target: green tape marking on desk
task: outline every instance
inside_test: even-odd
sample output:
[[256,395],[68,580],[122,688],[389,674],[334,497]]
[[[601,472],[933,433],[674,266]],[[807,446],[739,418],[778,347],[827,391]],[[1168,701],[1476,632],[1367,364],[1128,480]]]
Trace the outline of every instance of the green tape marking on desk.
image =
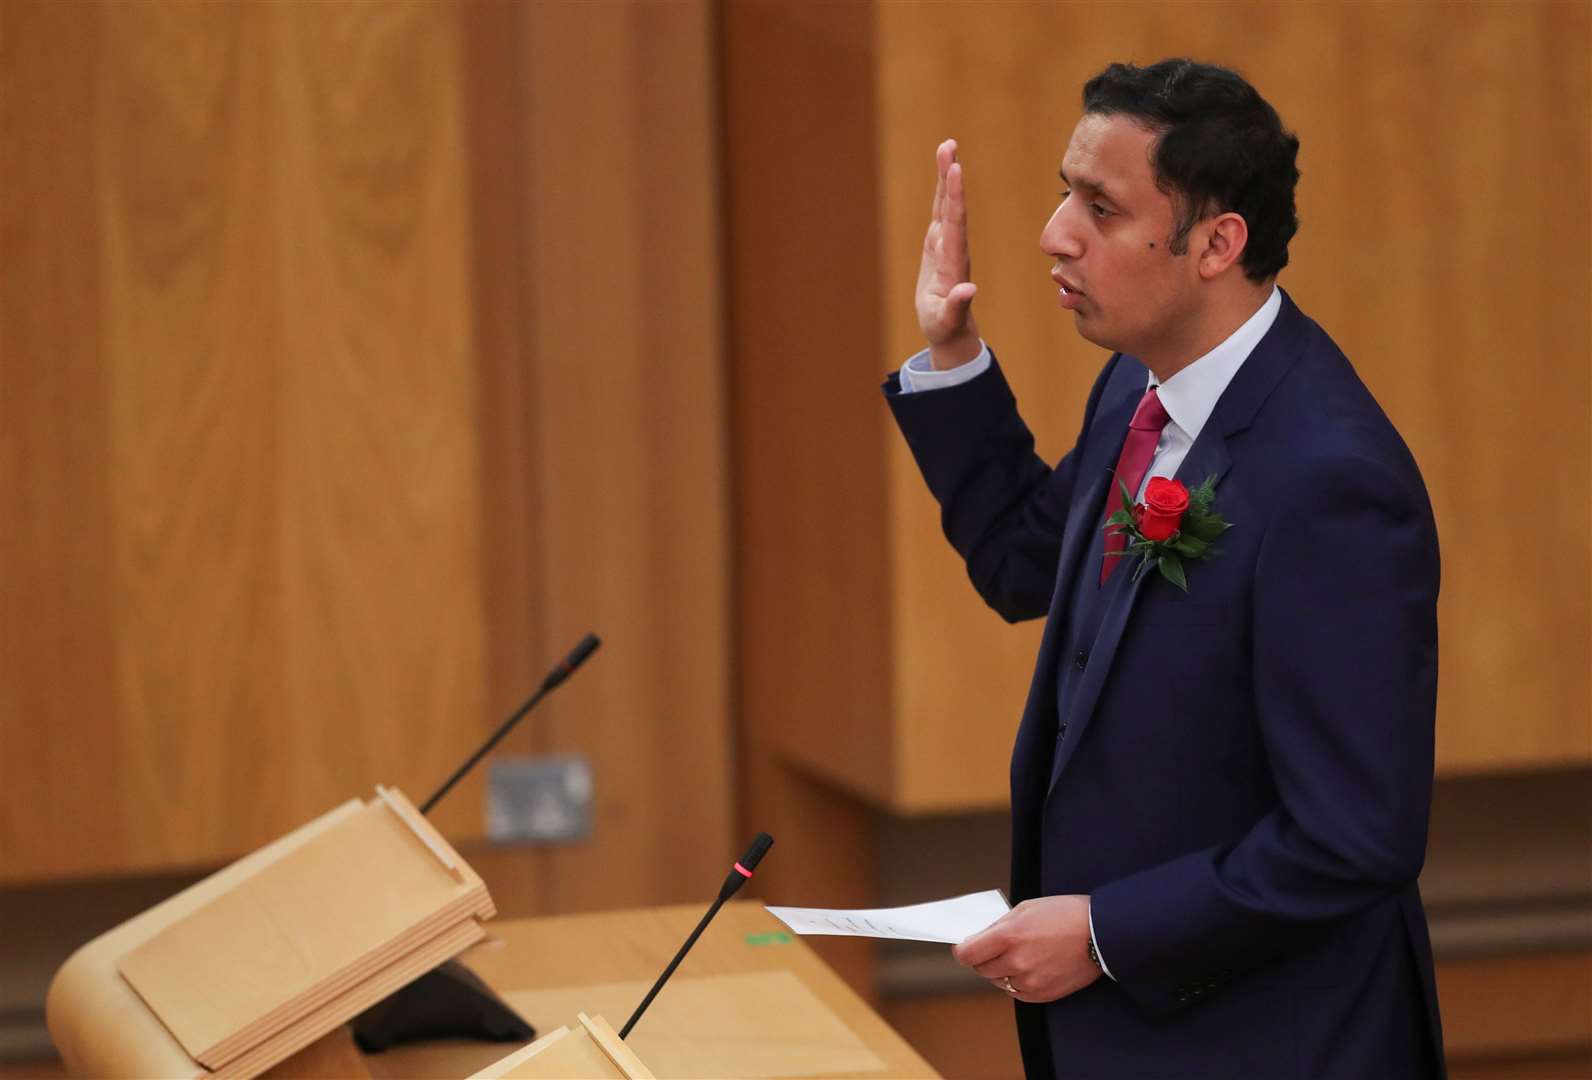
[[746,935],[746,943],[753,946],[759,946],[787,944],[793,940],[790,934],[780,931],[750,934]]

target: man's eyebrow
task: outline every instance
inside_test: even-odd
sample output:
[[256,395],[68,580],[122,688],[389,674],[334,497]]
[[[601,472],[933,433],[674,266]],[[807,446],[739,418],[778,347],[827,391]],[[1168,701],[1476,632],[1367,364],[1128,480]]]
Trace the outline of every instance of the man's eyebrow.
[[1083,190],[1101,195],[1113,202],[1119,202],[1112,192],[1101,182],[1082,176],[1071,178],[1066,175],[1065,166],[1057,170],[1059,178],[1070,188]]

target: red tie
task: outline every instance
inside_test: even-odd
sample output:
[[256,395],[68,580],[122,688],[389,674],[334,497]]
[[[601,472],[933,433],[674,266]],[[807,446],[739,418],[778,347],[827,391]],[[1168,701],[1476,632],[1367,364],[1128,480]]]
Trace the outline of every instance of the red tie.
[[[1136,409],[1110,484],[1105,514],[1106,520],[1123,507],[1122,486],[1126,486],[1129,496],[1135,498],[1153,458],[1163,429],[1170,418],[1159,400],[1156,387],[1152,386],[1144,394]],[[1100,585],[1104,585],[1123,558],[1109,553],[1123,551],[1126,546],[1126,534],[1120,530],[1106,533],[1104,544],[1105,556],[1101,570]]]

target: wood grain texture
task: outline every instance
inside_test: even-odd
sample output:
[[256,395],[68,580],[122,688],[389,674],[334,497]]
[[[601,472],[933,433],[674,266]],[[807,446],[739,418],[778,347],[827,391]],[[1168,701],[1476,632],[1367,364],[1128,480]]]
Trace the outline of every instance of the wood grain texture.
[[119,764],[115,748],[94,718],[117,716],[121,702],[114,679],[116,640],[105,606],[114,582],[108,405],[101,390],[106,374],[99,346],[103,293],[93,206],[99,169],[91,142],[79,136],[81,117],[90,114],[103,42],[94,12],[85,6],[30,4],[7,0],[0,7],[0,243],[8,265],[0,300],[0,557],[8,571],[0,575],[0,791],[0,878],[27,872],[61,872],[83,862],[105,865],[117,862],[131,830],[118,805],[101,805],[89,816],[61,795],[60,777],[69,776],[86,791],[114,790]]
[[263,1080],[319,1080],[326,1077],[341,1077],[347,1080],[367,1080],[371,1075],[355,1042],[350,1028],[344,1025],[262,1074]]
[[[707,976],[688,975],[672,978],[625,1041],[654,1072],[664,1077],[731,1078],[826,1077],[882,1071],[886,1064],[791,971],[757,971]],[[581,1012],[611,1018],[622,1026],[651,988],[651,978],[583,986],[518,991],[505,996],[510,1005],[533,1024]]]
[[[71,262],[45,243],[28,248],[21,279],[62,282],[43,304],[8,305],[7,378],[23,391],[3,404],[25,434],[68,388],[82,405],[7,460],[6,498],[43,525],[18,564],[73,570],[40,578],[7,614],[7,657],[6,760],[25,774],[8,803],[6,878],[205,864],[257,845],[372,776],[422,786],[443,720],[483,713],[473,398],[458,97],[433,89],[454,83],[461,60],[446,11],[421,4],[374,9],[162,4],[12,5],[6,15],[44,59],[18,72],[26,94],[75,96],[69,120],[31,111],[6,128],[18,176],[34,170],[33,142],[57,147],[72,184],[23,186],[18,220],[71,219]],[[92,792],[70,815],[52,809],[48,788]],[[71,576],[99,574],[93,596],[74,603]],[[79,361],[52,364],[53,350],[75,342]]]
[[[1057,313],[1036,235],[1056,201],[1055,170],[1077,114],[1081,83],[1111,58],[1148,62],[1173,53],[1207,57],[1244,70],[1302,138],[1301,229],[1281,284],[1335,336],[1415,451],[1432,494],[1445,554],[1438,764],[1445,773],[1530,767],[1592,760],[1592,611],[1585,573],[1570,573],[1542,542],[1543,531],[1568,538],[1570,566],[1584,561],[1592,504],[1578,478],[1592,455],[1592,323],[1587,200],[1589,119],[1588,10],[1583,4],[1469,5],[1462,11],[1417,5],[1118,4],[986,5],[878,5],[879,115],[887,356],[895,363],[919,347],[910,300],[936,141],[958,135],[967,172],[979,315],[1049,459],[1069,447],[1088,386],[1104,357]],[[983,609],[936,530],[936,512],[903,446],[890,446],[897,754],[892,804],[907,811],[986,807],[1005,801],[1004,755],[1038,640],[1036,630],[1011,631]],[[1521,176],[1553,176],[1563,198],[1525,195]],[[1507,78],[1500,67],[1523,54],[1537,59]]]
[[1437,971],[1439,994],[1444,1016],[1445,1038],[1449,1054],[1457,1060],[1481,1060],[1551,1054],[1592,1055],[1592,951],[1565,950],[1543,953],[1503,955],[1439,963]]
[[[1,219],[9,262],[0,316],[0,545],[10,564],[0,625],[0,881],[215,864],[299,825],[316,807],[381,780],[424,796],[530,691],[555,659],[588,628],[608,639],[595,665],[506,747],[587,753],[598,771],[596,837],[579,851],[492,854],[521,911],[698,896],[734,854],[730,831],[728,514],[710,22],[707,4],[50,4],[5,0]],[[478,848],[484,777],[477,773],[437,809],[437,824]]]
[[[269,201],[270,175],[260,168],[263,148],[246,135],[266,114],[250,39],[264,29],[256,10],[207,11],[197,5],[112,5],[97,8],[106,51],[94,77],[98,98],[82,133],[93,141],[102,180],[84,211],[94,216],[104,293],[99,349],[106,377],[97,389],[106,399],[113,579],[103,612],[118,645],[111,678],[120,704],[114,716],[84,718],[114,750],[119,762],[110,804],[95,809],[121,820],[142,819],[127,833],[126,866],[173,864],[187,855],[212,860],[228,851],[229,832],[248,830],[245,816],[274,789],[272,766],[281,764],[264,732],[286,704],[275,676],[283,660],[282,623],[269,602],[282,545],[273,526],[280,492],[270,470],[278,420],[276,364],[279,300],[256,267],[269,256],[269,225],[243,208]],[[253,741],[260,756],[229,755],[222,750],[232,733]],[[191,812],[173,812],[175,794]]]
[[351,800],[238,861],[110,929],[79,948],[61,967],[50,984],[46,1011],[51,1038],[66,1063],[79,1075],[116,1075],[129,1072],[177,1078],[199,1077],[205,1072],[117,973],[116,963],[123,954],[284,855],[358,812],[359,800]]
[[[74,952],[52,979],[45,1011],[52,1040],[77,1076],[211,1076],[184,1047],[232,1029],[215,1011],[251,998],[263,1006],[316,964],[335,963],[337,948],[308,938],[337,939],[335,926],[315,924],[315,889],[304,877],[326,879],[329,924],[339,921],[335,908],[381,910],[370,923],[409,921],[400,912],[414,903],[416,885],[442,903],[420,917],[396,943],[381,946],[282,1008],[275,1008],[198,1055],[216,1067],[215,1077],[258,1075],[485,936],[478,921],[494,914],[490,899],[468,866],[453,875],[437,864],[458,859],[429,825],[416,822],[413,807],[394,791],[365,805],[353,799],[100,935]],[[229,964],[217,954],[238,949],[276,954],[260,963]],[[371,881],[388,876],[395,888],[375,896],[357,896]],[[223,978],[197,993],[207,963]],[[226,928],[235,918],[257,926]]]
[[[529,252],[533,243],[526,192],[533,149],[514,136],[531,104],[524,74],[528,39],[521,5],[509,0],[473,4],[461,27],[466,58],[463,84],[468,142],[474,333],[479,355],[477,386],[478,434],[477,454],[484,493],[481,574],[486,620],[493,629],[487,643],[487,694],[491,714],[506,717],[536,686],[563,643],[547,639],[537,601],[544,546],[541,488],[537,482],[538,386],[531,338]],[[532,745],[533,724],[513,734],[501,745],[505,753],[527,753]],[[514,903],[535,899],[533,891],[514,889]],[[479,788],[458,801],[479,800]]]
[[881,1014],[941,1075],[976,1080],[1018,1080],[1023,1074],[1011,1002],[993,992],[981,992],[890,997],[880,1003]]
[[[768,831],[779,840],[768,870],[750,886],[769,901],[842,907],[869,907],[876,896],[873,809],[862,800],[886,801],[895,771],[890,665],[889,525],[885,495],[885,419],[875,388],[880,377],[878,226],[873,119],[872,14],[864,4],[798,4],[740,0],[723,6],[722,44],[727,240],[726,282],[734,454],[736,705],[741,724],[740,783],[742,832]],[[862,994],[873,993],[874,942],[830,938],[813,945]]]
[[[277,9],[285,60],[272,69],[280,111],[284,210],[280,269],[290,330],[283,366],[288,429],[277,459],[293,498],[281,514],[287,562],[294,570],[282,597],[288,626],[314,629],[315,648],[294,648],[286,672],[295,762],[352,757],[390,783],[425,794],[461,755],[461,732],[488,727],[480,535],[486,524],[479,474],[463,101],[459,83],[465,62],[455,11],[435,4],[294,6]],[[455,831],[478,822],[468,787],[443,806],[438,821]]]
[[712,98],[710,9],[694,2],[666,5],[545,3],[526,6],[525,77],[531,103],[518,134],[528,149],[526,205],[529,346],[535,358],[536,443],[532,451],[543,529],[533,606],[542,637],[560,651],[593,628],[606,640],[589,674],[571,682],[541,715],[533,744],[590,757],[597,775],[596,844],[547,851],[548,910],[578,910],[701,896],[720,875],[737,842],[730,838],[729,512]]
[[[702,915],[701,904],[496,922],[493,937],[460,958],[505,999],[550,1002],[558,1015],[528,1015],[528,1019],[542,1031],[573,1020],[566,1007],[580,1001],[583,988],[604,989],[607,984],[631,982],[649,985]],[[738,900],[727,904],[680,968],[677,978],[696,979],[787,972],[884,1062],[884,1069],[853,1074],[860,1076],[916,1077],[934,1075],[927,1063],[809,949],[812,938],[793,937],[759,905]],[[374,1074],[389,1079],[467,1075],[505,1056],[509,1047],[455,1041],[397,1047],[367,1060]],[[628,1039],[642,1060],[650,1061],[650,1011]],[[605,1015],[609,1022],[622,1026],[626,1016]]]
[[786,759],[819,764],[828,776],[856,792],[883,796],[892,783],[894,760],[886,718],[891,716],[889,558],[883,450],[886,434],[875,387],[880,377],[878,226],[874,136],[871,11],[863,5],[738,2],[725,7],[724,70],[731,356],[733,360],[740,700],[750,740],[763,740]]

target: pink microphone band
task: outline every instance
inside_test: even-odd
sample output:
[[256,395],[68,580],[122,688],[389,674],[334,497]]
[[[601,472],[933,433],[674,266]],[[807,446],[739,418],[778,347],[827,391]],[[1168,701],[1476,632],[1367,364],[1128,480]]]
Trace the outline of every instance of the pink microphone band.
[[745,878],[749,878],[753,876],[753,872],[745,868],[737,861],[734,865],[734,870],[739,873]]

